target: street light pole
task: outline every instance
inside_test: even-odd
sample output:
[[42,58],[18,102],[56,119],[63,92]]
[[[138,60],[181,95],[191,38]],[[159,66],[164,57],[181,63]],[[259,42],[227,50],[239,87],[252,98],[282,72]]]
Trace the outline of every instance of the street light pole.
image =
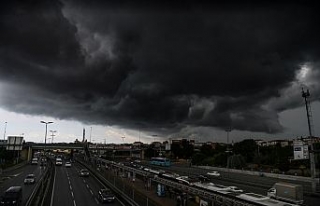
[[6,134],[7,122],[5,122],[4,132],[4,136],[3,140],[5,141]]
[[45,154],[46,150],[46,146],[47,132],[47,125],[52,123],[54,122],[50,122],[40,121],[40,123],[42,123],[46,125],[45,129],[46,127],[45,134],[45,143],[44,148],[45,146],[44,152]]

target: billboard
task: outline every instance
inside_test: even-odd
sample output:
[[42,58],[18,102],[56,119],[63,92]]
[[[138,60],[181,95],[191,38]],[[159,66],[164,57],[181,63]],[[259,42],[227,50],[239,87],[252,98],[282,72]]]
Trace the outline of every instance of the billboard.
[[7,144],[6,149],[7,150],[13,150],[18,151],[22,150],[23,138],[22,136],[8,136]]
[[294,160],[298,160],[309,159],[309,152],[308,145],[304,142],[300,140],[296,141],[294,141],[293,149],[294,151]]

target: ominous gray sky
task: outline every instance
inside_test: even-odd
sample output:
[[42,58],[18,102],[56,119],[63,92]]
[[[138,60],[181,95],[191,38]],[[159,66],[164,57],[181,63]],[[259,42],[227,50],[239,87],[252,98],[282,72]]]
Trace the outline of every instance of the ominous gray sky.
[[168,135],[179,131],[186,136],[192,135],[196,127],[197,135],[205,136],[208,129],[213,128],[223,131],[229,127],[236,131],[272,134],[284,133],[285,129],[278,119],[281,112],[293,112],[305,104],[301,96],[301,87],[310,88],[312,102],[320,102],[319,78],[320,52],[320,14],[314,5],[302,3],[253,4],[247,3],[210,4],[181,1],[175,4],[166,1],[153,3],[130,3],[130,1],[53,1],[35,0],[27,3],[23,1],[11,1],[1,5],[0,34],[0,107],[9,111],[33,115],[44,115],[63,120],[74,120],[89,124],[114,125],[131,129],[139,128],[146,131],[154,131]]

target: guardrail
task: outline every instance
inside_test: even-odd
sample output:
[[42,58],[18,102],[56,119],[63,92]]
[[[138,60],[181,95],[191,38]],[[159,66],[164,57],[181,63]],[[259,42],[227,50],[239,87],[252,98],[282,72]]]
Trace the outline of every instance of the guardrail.
[[115,162],[98,158],[98,162],[109,164],[115,167],[121,168],[123,170],[127,171],[134,172],[143,176],[151,177],[153,182],[156,182],[163,185],[169,186],[170,188],[174,188],[189,194],[195,195],[207,201],[211,202],[212,205],[221,205],[230,206],[228,205],[237,206],[243,206],[266,205],[289,205],[285,202],[281,202],[271,201],[269,202],[251,201],[237,197],[237,194],[225,194],[218,191],[210,191],[206,190],[196,187],[187,185],[174,181],[162,178],[161,175],[157,175],[150,172],[115,163]]
[[51,187],[52,189],[52,177],[54,177],[55,169],[54,165],[53,165],[52,161],[48,160],[47,163],[47,168],[46,166],[43,174],[39,180],[38,180],[34,190],[33,191],[26,203],[25,206],[40,206],[49,205],[48,203],[50,200],[49,191]]
[[[124,205],[139,206],[139,204],[138,204],[124,192],[124,188],[119,189],[116,185],[117,184],[113,184],[110,182],[102,175],[94,169],[93,169],[85,163],[81,161],[78,160],[76,161],[85,167],[89,170],[91,174],[93,174],[96,179],[105,187],[107,187],[114,191],[116,193],[121,195],[121,197],[117,197],[125,201],[127,204]],[[115,183],[115,181],[113,182]]]

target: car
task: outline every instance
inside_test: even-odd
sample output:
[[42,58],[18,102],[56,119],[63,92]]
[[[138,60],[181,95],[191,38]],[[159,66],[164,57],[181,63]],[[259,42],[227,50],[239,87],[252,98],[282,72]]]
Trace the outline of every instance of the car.
[[62,159],[58,157],[57,159],[56,157],[55,165],[57,166],[61,166],[62,164]]
[[42,158],[40,161],[40,166],[46,166],[47,165],[47,161],[46,158]]
[[245,192],[243,190],[235,186],[228,186],[228,190],[234,192],[238,192],[240,193]]
[[36,157],[34,158],[32,158],[31,163],[33,165],[37,165],[38,163],[38,158]]
[[10,186],[5,192],[1,199],[0,204],[1,205],[14,205],[16,206],[21,205],[22,201],[22,187],[20,186]]
[[204,175],[199,175],[198,178],[201,182],[209,182],[210,180],[210,178]]
[[210,171],[212,172],[208,172],[207,175],[218,177],[220,176],[220,173],[217,171]]
[[81,169],[79,173],[80,176],[83,177],[88,177],[89,175],[89,171],[86,169]]
[[32,174],[28,174],[24,180],[24,184],[34,184],[36,180],[34,179],[36,179],[35,175],[31,173]]
[[65,165],[65,167],[70,168],[71,167],[71,163],[70,162],[66,162]]
[[190,185],[190,186],[197,182],[199,182],[198,178],[196,178],[188,176],[180,176],[175,179],[180,183],[188,185]]
[[115,202],[113,201],[115,201],[115,196],[112,191],[108,188],[103,188],[104,189],[100,189],[98,192],[98,198],[101,203]]

